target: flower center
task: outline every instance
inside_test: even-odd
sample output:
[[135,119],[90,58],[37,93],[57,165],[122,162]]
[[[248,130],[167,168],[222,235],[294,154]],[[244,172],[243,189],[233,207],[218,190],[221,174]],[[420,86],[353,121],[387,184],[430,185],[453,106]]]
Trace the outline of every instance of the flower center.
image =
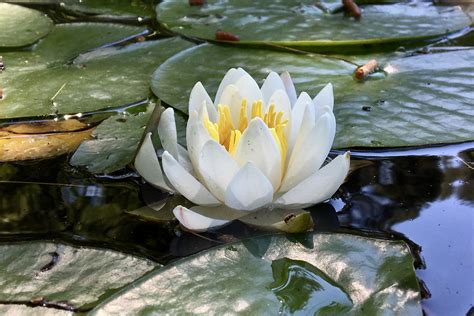
[[[229,105],[218,104],[218,111],[219,117],[217,123],[211,122],[208,117],[204,117],[204,125],[208,131],[211,137],[225,147],[232,156],[234,155],[238,146],[242,134],[248,126],[249,122],[247,107],[247,100],[243,99],[241,103],[239,114],[239,118],[237,126],[233,124]],[[283,111],[275,112],[275,104],[270,104],[267,111],[263,114],[263,102],[261,100],[253,102],[251,112],[251,119],[258,117],[261,118],[268,127],[278,147],[281,155],[282,169],[285,163],[288,147],[285,132],[288,120],[283,120]]]

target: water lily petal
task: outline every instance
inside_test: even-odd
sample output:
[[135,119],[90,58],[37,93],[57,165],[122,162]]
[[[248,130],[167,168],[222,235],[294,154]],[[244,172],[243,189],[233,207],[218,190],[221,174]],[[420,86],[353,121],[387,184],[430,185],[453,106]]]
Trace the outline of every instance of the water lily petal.
[[297,96],[295,87],[292,79],[289,73],[290,72],[284,71],[280,76],[285,87],[285,89],[289,97],[292,106],[294,106],[297,100]]
[[[290,134],[288,152],[291,153],[293,147],[301,125],[304,117],[310,118],[314,118],[314,109],[312,100],[310,96],[306,92],[302,92],[293,107],[292,112],[291,132]],[[308,114],[304,114],[306,110],[309,110]]]
[[191,161],[189,155],[188,151],[182,146],[178,144],[178,161],[186,170],[192,174],[194,174],[194,169]]
[[321,107],[324,106],[329,106],[332,112],[334,105],[333,87],[331,83],[328,83],[316,96],[313,100],[314,105],[316,110]]
[[206,143],[202,149],[200,156],[199,163],[200,173],[207,187],[215,197],[224,202],[224,196],[228,185],[234,176],[238,172],[239,167],[231,155],[227,151],[225,148],[216,142],[211,140]]
[[217,112],[215,107],[212,101],[204,87],[201,82],[197,82],[194,86],[190,94],[188,110],[188,113],[192,113],[193,111],[200,112],[200,108],[205,104],[211,121],[216,122],[217,118]]
[[330,198],[338,189],[344,181],[348,173],[350,164],[350,153],[346,152],[345,154],[338,156],[328,164],[312,175],[301,182],[292,189],[276,200],[275,205],[284,208],[297,208],[310,206],[324,201]]
[[249,117],[251,117],[251,113],[252,103],[255,101],[263,100],[263,96],[261,91],[256,81],[248,74],[243,75],[235,84],[239,90],[242,97],[246,99],[249,105],[247,109]]
[[274,72],[270,72],[266,79],[265,80],[261,88],[261,90],[263,97],[264,104],[267,104],[270,98],[273,94],[275,91],[280,89],[285,91],[286,93],[286,89],[284,85],[282,80],[278,74]]
[[331,148],[335,134],[336,123],[333,113],[328,110],[316,123],[309,133],[302,131],[302,135],[297,138],[289,160],[286,173],[280,189],[281,192],[286,192],[310,175],[314,173],[321,167]]
[[251,162],[247,162],[236,174],[229,184],[225,193],[225,205],[234,209],[245,211],[252,211],[270,204],[273,198],[273,187],[265,175]]
[[221,204],[205,187],[182,166],[176,160],[172,155],[165,151],[162,158],[164,171],[168,179],[175,189],[190,201],[196,204],[208,206],[216,206]]
[[240,114],[240,109],[242,101],[242,96],[240,93],[238,88],[234,84],[230,84],[224,88],[224,90],[221,96],[218,104],[227,105],[229,106],[232,120],[234,127],[238,126]]
[[280,152],[272,135],[265,123],[259,118],[253,118],[248,127],[244,132],[237,147],[234,157],[239,166],[243,166],[248,162],[252,162],[271,182],[275,190],[279,187],[281,180],[281,159]]
[[210,229],[217,228],[221,227],[231,222],[231,220],[222,220],[216,219],[199,214],[194,207],[190,209],[180,205],[179,205],[173,209],[173,213],[183,227],[193,231],[202,232],[206,231]]
[[235,84],[241,77],[247,74],[247,72],[241,68],[232,68],[227,71],[218,88],[217,92],[215,96],[215,100],[214,104],[219,104],[221,96],[225,88],[226,87],[231,84]]
[[174,114],[174,110],[172,108],[168,108],[162,112],[160,118],[158,126],[158,135],[160,139],[163,149],[167,151],[176,159],[178,159],[178,152],[177,133]]
[[140,148],[135,158],[134,164],[135,168],[140,175],[149,183],[155,186],[168,191],[173,192],[173,189],[167,184],[155,150],[151,138],[151,132],[146,135]]
[[197,174],[200,172],[196,166],[198,166],[200,151],[201,153],[202,148],[206,142],[212,139],[208,132],[203,125],[202,121],[199,117],[198,113],[194,111],[195,112],[190,113],[190,118],[189,116],[186,132],[187,147],[190,159],[192,163],[195,168],[194,169]]

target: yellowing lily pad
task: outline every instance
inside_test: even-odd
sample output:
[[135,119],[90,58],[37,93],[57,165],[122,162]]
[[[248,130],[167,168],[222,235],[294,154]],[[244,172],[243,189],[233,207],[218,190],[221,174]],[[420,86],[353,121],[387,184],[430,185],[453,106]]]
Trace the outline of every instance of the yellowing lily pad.
[[309,0],[276,1],[272,0],[255,1],[251,0],[209,0],[203,5],[190,6],[187,0],[164,0],[156,8],[158,20],[175,32],[208,40],[216,40],[216,31],[221,30],[238,36],[241,40],[233,44],[254,46],[263,45],[281,45],[310,51],[340,53],[367,52],[368,49],[395,48],[402,45],[413,44],[419,45],[424,41],[431,41],[452,32],[468,27],[472,23],[459,7],[437,7],[426,1],[405,2],[379,5],[372,4],[362,5],[362,18],[358,21],[344,16],[343,12],[335,13],[330,12],[334,4]]
[[0,3],[0,48],[11,47],[18,47],[30,45],[34,43],[41,38],[45,36],[50,32],[54,25],[50,18],[43,13],[39,11],[12,4]]
[[311,55],[302,55],[264,50],[231,48],[205,44],[185,51],[171,58],[157,69],[153,76],[152,89],[160,99],[182,111],[187,111],[189,94],[194,84],[200,80],[213,99],[219,83],[229,67],[242,67],[261,83],[271,70],[279,72],[289,71],[295,83],[297,92],[306,91],[313,97],[330,81],[334,86],[335,104],[334,108],[337,124],[337,131],[334,148],[344,148],[357,146],[378,147],[388,147],[460,142],[474,139],[474,113],[472,88],[474,84],[474,66],[472,62],[474,58],[474,49],[470,49],[402,58],[388,59],[382,66],[386,72],[377,74],[377,79],[360,82],[353,79],[353,73],[356,67],[353,63],[338,59]]
[[130,314],[166,314],[177,315],[198,313],[216,315],[230,314],[255,315],[287,315],[302,314],[307,315],[376,314],[382,309],[402,315],[422,315],[419,288],[413,265],[413,259],[406,243],[372,239],[342,234],[310,234],[305,236],[309,248],[298,242],[292,242],[284,236],[278,235],[256,238],[212,249],[181,260],[150,273],[101,303],[92,311],[90,315],[110,315],[125,310]]

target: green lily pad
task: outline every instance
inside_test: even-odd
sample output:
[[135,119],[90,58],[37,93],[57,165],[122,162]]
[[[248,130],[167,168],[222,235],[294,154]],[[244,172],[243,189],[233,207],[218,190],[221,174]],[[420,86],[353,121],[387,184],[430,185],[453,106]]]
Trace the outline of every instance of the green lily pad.
[[1,75],[3,91],[3,98],[0,102],[0,118],[47,115],[58,113],[69,113],[84,112],[111,107],[115,107],[136,102],[145,99],[149,96],[149,81],[153,70],[172,55],[193,45],[189,42],[176,38],[132,44],[122,48],[112,47],[105,48],[82,55],[76,59],[73,64],[29,71],[12,73],[7,69]]
[[63,64],[75,58],[80,54],[97,47],[109,43],[119,41],[123,39],[143,32],[145,29],[140,27],[116,24],[94,23],[71,23],[56,25],[48,36],[39,41],[39,43],[29,50],[2,53],[3,59],[7,73],[23,72],[57,64]]
[[145,17],[150,17],[154,16],[154,6],[157,1],[151,0],[63,0],[63,6],[67,9],[90,14],[115,15]]
[[11,47],[18,47],[30,45],[48,34],[54,26],[52,21],[42,12],[12,4],[0,3],[0,48]]
[[112,116],[101,123],[94,131],[92,135],[95,139],[83,142],[76,151],[71,159],[70,163],[75,166],[85,166],[89,172],[96,173],[108,173],[119,170],[124,167],[132,161],[141,139],[145,128],[152,112],[153,106],[147,112],[143,112],[133,115],[125,113]]
[[377,79],[360,82],[353,79],[353,73],[356,68],[354,64],[339,59],[261,50],[231,48],[205,44],[185,51],[171,58],[157,69],[152,78],[152,89],[159,98],[183,112],[187,111],[189,93],[196,82],[201,81],[213,99],[222,77],[230,67],[244,67],[260,84],[271,70],[279,72],[289,71],[295,83],[297,91],[306,91],[314,97],[322,87],[330,81],[334,85],[335,105],[334,110],[337,122],[337,131],[334,148],[344,148],[356,146],[381,147],[409,146],[466,141],[474,139],[474,115],[472,86],[474,85],[474,66],[472,62],[474,58],[474,49],[464,50],[394,59],[386,61],[386,74],[379,72]]
[[[402,315],[422,315],[419,288],[413,265],[413,259],[406,244],[402,242],[379,240],[343,234],[316,234],[306,236],[314,245],[310,249],[281,235],[261,237],[212,249],[184,259],[152,272],[115,294],[92,310],[91,315],[110,315],[126,309],[128,314],[229,314],[275,315],[300,313],[305,314],[332,315],[344,312],[351,314],[378,314],[381,309]],[[255,255],[251,252],[256,248],[265,249],[262,254]]]
[[[217,30],[229,32],[240,37],[240,41],[231,43],[242,45],[277,45],[291,47],[310,51],[340,53],[366,52],[370,48],[395,48],[401,45],[411,44],[420,45],[424,41],[432,40],[469,26],[471,22],[459,7],[437,7],[428,2],[420,1],[416,2],[374,5],[362,5],[362,18],[358,21],[345,17],[342,12],[333,14],[326,12],[324,0],[318,7],[313,0],[276,1],[272,0],[257,1],[247,0],[209,0],[206,5],[190,6],[187,0],[164,0],[157,7],[157,19],[174,32],[209,40],[215,40]],[[330,9],[333,4],[329,2],[326,6]]]
[[77,308],[97,301],[105,294],[111,290],[121,288],[158,265],[150,261],[113,251],[90,248],[76,247],[48,242],[35,241],[24,243],[0,244],[0,299],[3,303],[23,301],[29,301],[41,298],[48,301],[59,302],[64,302]]

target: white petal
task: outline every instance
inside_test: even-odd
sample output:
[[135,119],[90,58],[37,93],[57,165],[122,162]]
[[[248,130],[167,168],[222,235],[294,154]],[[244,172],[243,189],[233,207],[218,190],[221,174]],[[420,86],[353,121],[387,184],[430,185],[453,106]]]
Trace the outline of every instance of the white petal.
[[140,175],[148,182],[153,185],[168,191],[174,191],[166,182],[165,177],[163,173],[151,139],[151,133],[148,133],[145,137],[143,142],[135,158],[134,164],[135,168]]
[[188,113],[192,113],[193,111],[200,112],[200,108],[205,104],[209,115],[210,120],[214,122],[217,120],[217,114],[216,109],[212,102],[212,101],[207,92],[203,86],[201,82],[197,82],[194,86],[190,94],[189,102]]
[[235,84],[239,90],[241,96],[247,100],[248,107],[247,109],[250,118],[252,105],[254,101],[264,100],[263,99],[262,93],[258,85],[254,79],[248,74],[246,74],[239,79]]
[[[288,143],[289,147],[288,151],[291,152],[295,142],[301,125],[304,117],[306,115],[310,118],[314,118],[315,114],[314,113],[314,109],[312,100],[310,96],[306,92],[302,92],[299,97],[292,109],[292,117],[290,138]],[[306,114],[305,115],[305,111],[310,111]]]
[[207,187],[215,197],[224,202],[224,196],[228,185],[236,173],[238,172],[239,168],[236,162],[223,146],[212,140],[206,143],[202,149],[199,161],[200,174],[205,182]]
[[334,104],[333,87],[331,83],[328,83],[316,96],[313,100],[314,105],[316,110],[320,107],[325,106],[329,106],[330,109],[333,110]]
[[265,80],[261,88],[261,90],[263,97],[264,104],[267,104],[270,98],[273,94],[275,91],[280,89],[286,91],[285,87],[282,80],[278,75],[278,74],[274,72],[270,72],[266,79]]
[[284,71],[280,76],[285,87],[285,89],[290,99],[292,106],[294,106],[297,100],[297,95],[295,87],[292,79],[290,75],[287,71]]
[[186,149],[182,146],[178,144],[178,161],[186,170],[192,174],[194,174],[194,169],[188,153]]
[[182,225],[188,229],[193,231],[202,232],[206,231],[213,228],[218,228],[223,226],[231,222],[231,220],[221,220],[208,217],[200,214],[194,211],[194,207],[191,208],[191,210],[179,205],[173,209],[173,213],[180,223]]
[[224,90],[227,85],[231,84],[235,84],[240,78],[246,74],[247,74],[242,68],[234,69],[236,68],[233,68],[229,69],[224,77],[221,82],[215,96],[215,104],[219,104],[219,101]]
[[203,122],[199,118],[197,112],[191,112],[190,115],[187,126],[186,132],[187,150],[188,148],[189,157],[194,167],[195,172],[199,174],[198,166],[200,151],[201,153],[202,148],[206,142],[212,139],[209,133],[203,125]]
[[270,204],[273,198],[273,186],[265,176],[255,165],[248,161],[236,174],[229,184],[225,193],[225,204],[229,207],[237,210],[248,211],[252,211]]
[[279,187],[281,180],[281,157],[280,152],[271,133],[265,123],[259,118],[253,118],[248,127],[244,132],[237,147],[234,157],[239,166],[243,166],[248,162],[252,162],[271,182],[275,190]]
[[281,207],[289,207],[294,208],[305,207],[322,202],[330,198],[338,189],[345,179],[348,173],[350,164],[350,155],[348,151],[346,153],[337,157],[328,164],[312,175],[301,182],[291,190],[286,193],[275,202],[275,204]]
[[242,101],[242,97],[236,85],[230,84],[224,88],[224,90],[218,103],[216,103],[217,105],[221,104],[224,105],[228,105],[230,109],[232,120],[235,127],[238,124],[240,115],[240,109]]
[[164,171],[168,179],[175,189],[190,201],[199,205],[212,206],[216,206],[221,204],[206,188],[173,158],[168,152],[164,152],[162,159]]
[[178,152],[177,133],[174,114],[174,110],[172,108],[168,108],[162,112],[160,118],[158,126],[158,135],[160,139],[162,146],[164,150],[169,152],[174,158],[178,159]]
[[336,123],[333,113],[328,110],[316,123],[309,133],[305,133],[296,140],[294,148],[291,154],[286,173],[280,189],[281,192],[285,192],[289,190],[306,178],[317,171],[321,167],[331,148],[334,139]]

